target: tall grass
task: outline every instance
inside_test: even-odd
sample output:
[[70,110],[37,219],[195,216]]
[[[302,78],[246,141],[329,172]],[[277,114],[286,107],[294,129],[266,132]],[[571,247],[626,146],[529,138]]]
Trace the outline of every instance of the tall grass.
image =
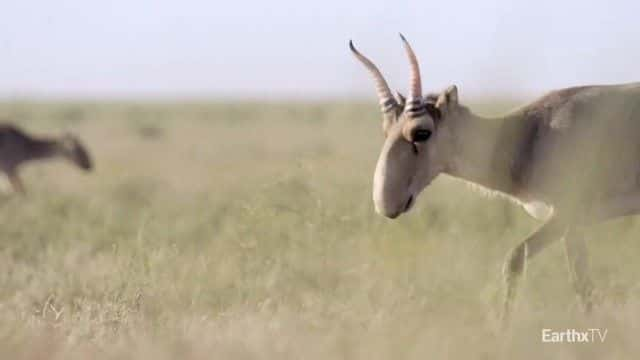
[[[66,163],[32,165],[24,169],[23,176],[30,194],[25,199],[6,194],[0,198],[0,353],[2,359],[113,359],[117,358],[202,359],[446,359],[633,358],[640,350],[636,337],[640,329],[639,222],[628,218],[595,227],[588,237],[592,268],[601,303],[591,317],[580,312],[568,280],[562,244],[554,245],[531,263],[510,332],[498,332],[497,312],[501,295],[500,267],[507,251],[540,225],[503,198],[485,198],[454,179],[441,177],[420,197],[414,211],[395,221],[383,219],[374,213],[370,194],[372,173],[381,143],[379,116],[374,106],[355,104],[145,104],[123,103],[41,104],[16,102],[0,104],[0,118],[10,119],[34,133],[75,131],[90,145],[97,171],[87,176]],[[542,344],[541,329],[608,328],[605,343],[581,344]],[[484,113],[501,112],[505,106],[483,105]]]

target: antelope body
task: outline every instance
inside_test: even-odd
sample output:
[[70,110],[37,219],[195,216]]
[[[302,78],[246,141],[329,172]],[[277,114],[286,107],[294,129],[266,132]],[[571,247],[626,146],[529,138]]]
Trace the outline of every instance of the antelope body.
[[420,74],[415,55],[406,40],[402,38],[411,66],[411,91],[407,100],[401,94],[392,95],[386,82],[375,65],[350,45],[353,53],[373,75],[382,107],[385,141],[375,170],[373,196],[377,212],[392,219],[409,210],[418,194],[440,174],[448,174],[505,196],[522,205],[529,214],[546,222],[508,254],[503,267],[506,289],[503,311],[504,320],[509,315],[518,282],[528,260],[554,240],[564,239],[572,282],[586,310],[591,310],[593,287],[587,271],[588,265],[586,250],[581,234],[585,226],[618,217],[640,213],[640,83],[575,87],[554,91],[527,105],[499,118],[482,118],[458,102],[458,90],[454,85],[439,93],[422,96]]
[[6,174],[14,190],[23,194],[26,192],[25,188],[19,176],[19,170],[22,165],[31,161],[58,158],[62,158],[70,161],[78,167],[86,171],[92,170],[92,162],[89,154],[85,147],[75,136],[68,134],[63,135],[59,137],[34,137],[27,134],[20,129],[10,124],[0,124],[0,170]]

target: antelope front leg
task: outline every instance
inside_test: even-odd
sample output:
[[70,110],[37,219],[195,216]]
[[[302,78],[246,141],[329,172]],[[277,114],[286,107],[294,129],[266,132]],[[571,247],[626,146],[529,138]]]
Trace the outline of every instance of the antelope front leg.
[[26,194],[25,188],[21,180],[16,172],[9,172],[7,175],[8,178],[13,190],[22,195]]
[[573,227],[567,231],[564,240],[567,259],[569,269],[570,279],[582,305],[585,312],[590,313],[592,306],[592,302],[593,284],[589,275],[589,269],[588,256],[586,246],[581,228]]
[[536,255],[550,243],[561,238],[566,227],[557,220],[552,218],[540,228],[512,250],[511,250],[506,259],[503,266],[503,273],[505,284],[505,294],[502,313],[502,317],[503,325],[507,325],[512,307],[516,294],[519,280],[524,272],[526,267],[527,260]]

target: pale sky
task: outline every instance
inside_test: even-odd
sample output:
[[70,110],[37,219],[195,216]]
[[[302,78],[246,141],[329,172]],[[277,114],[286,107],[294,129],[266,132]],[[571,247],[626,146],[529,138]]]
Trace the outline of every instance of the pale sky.
[[0,98],[46,97],[55,98],[112,98],[195,97],[208,99],[243,98],[353,98],[374,99],[374,90],[369,76],[348,52],[348,40],[353,39],[357,47],[379,65],[393,87],[404,91],[408,85],[407,62],[397,33],[402,32],[412,44],[421,62],[425,91],[439,89],[454,83],[459,86],[461,96],[531,96],[549,89],[579,84],[640,81],[640,1],[604,1],[559,0],[513,1],[504,0],[428,1],[329,0],[308,2],[298,0],[252,1],[191,0],[177,1],[153,0],[4,0],[0,10]]

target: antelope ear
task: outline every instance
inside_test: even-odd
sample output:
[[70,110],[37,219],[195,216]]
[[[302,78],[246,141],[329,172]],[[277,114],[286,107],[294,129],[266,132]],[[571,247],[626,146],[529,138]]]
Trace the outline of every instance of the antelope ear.
[[444,92],[439,95],[435,105],[441,112],[446,112],[454,106],[458,106],[458,93],[456,85],[450,85]]
[[456,85],[450,85],[445,91],[445,93],[447,97],[450,104],[458,104],[458,90]]

